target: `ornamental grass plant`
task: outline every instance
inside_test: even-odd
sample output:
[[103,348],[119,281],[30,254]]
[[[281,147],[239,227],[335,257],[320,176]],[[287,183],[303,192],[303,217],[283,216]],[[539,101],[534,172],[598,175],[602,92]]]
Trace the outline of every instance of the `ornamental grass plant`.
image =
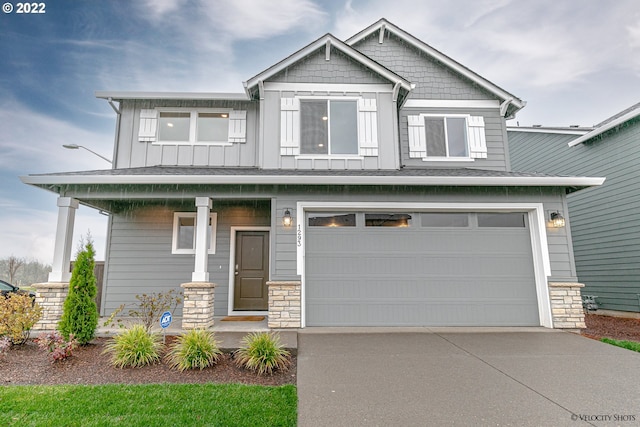
[[198,368],[201,370],[214,364],[218,361],[221,352],[215,339],[214,333],[204,330],[194,329],[180,335],[171,346],[165,358],[171,367],[181,371]]
[[107,343],[104,352],[111,354],[111,363],[115,366],[120,368],[129,367],[139,367],[151,364],[160,360],[160,353],[163,346],[161,336],[156,333],[148,332],[144,326],[140,324],[136,324],[113,337],[111,341]]
[[234,353],[234,358],[237,365],[256,372],[261,375],[268,374],[272,375],[275,370],[282,370],[287,368],[290,364],[290,354],[282,345],[280,341],[280,337],[277,333],[267,332],[258,332],[249,334],[242,339],[243,346]]

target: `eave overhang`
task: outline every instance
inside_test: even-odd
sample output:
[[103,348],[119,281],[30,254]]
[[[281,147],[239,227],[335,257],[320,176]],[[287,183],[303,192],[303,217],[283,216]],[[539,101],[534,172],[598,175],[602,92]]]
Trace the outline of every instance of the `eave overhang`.
[[590,140],[598,136],[623,124],[628,121],[640,116],[640,108],[636,108],[628,113],[621,116],[616,119],[609,122],[576,139],[568,143],[568,147],[573,147],[580,144]]
[[232,93],[186,92],[160,92],[120,91],[95,91],[95,97],[100,99],[125,100],[225,100],[250,101],[245,93]]

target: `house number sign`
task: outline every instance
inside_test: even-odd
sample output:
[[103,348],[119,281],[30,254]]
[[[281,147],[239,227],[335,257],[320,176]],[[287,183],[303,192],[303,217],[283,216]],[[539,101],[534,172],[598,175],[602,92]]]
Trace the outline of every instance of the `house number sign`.
[[298,224],[297,231],[297,246],[300,247],[302,246],[302,229],[300,224]]

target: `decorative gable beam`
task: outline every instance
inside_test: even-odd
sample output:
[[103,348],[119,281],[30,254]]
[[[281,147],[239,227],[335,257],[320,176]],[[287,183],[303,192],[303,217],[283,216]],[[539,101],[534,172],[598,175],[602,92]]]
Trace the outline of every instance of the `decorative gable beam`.
[[383,44],[385,32],[386,26],[385,24],[382,24],[380,28],[379,37],[379,41],[378,39],[379,44]]
[[330,61],[331,43],[330,39],[327,39],[325,47],[325,59],[326,61]]

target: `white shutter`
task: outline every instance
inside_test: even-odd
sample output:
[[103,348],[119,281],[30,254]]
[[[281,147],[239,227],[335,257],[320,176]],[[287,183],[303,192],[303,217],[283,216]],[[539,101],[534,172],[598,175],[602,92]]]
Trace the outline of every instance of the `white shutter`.
[[360,155],[365,156],[378,156],[377,116],[377,110],[376,99],[364,99],[362,98],[358,100],[358,129],[359,151]]
[[408,123],[409,155],[410,158],[423,158],[427,157],[426,144],[426,133],[424,118],[419,115],[407,115]]
[[300,100],[297,98],[281,98],[281,155],[300,155]]
[[481,116],[470,116],[468,120],[468,129],[469,153],[471,158],[487,158],[487,151],[485,131],[484,118]]
[[237,143],[241,143],[246,142],[246,111],[240,110],[233,110],[229,112],[228,142]]
[[141,142],[155,142],[156,140],[157,127],[158,117],[158,111],[153,109],[142,109],[140,113],[139,140]]

